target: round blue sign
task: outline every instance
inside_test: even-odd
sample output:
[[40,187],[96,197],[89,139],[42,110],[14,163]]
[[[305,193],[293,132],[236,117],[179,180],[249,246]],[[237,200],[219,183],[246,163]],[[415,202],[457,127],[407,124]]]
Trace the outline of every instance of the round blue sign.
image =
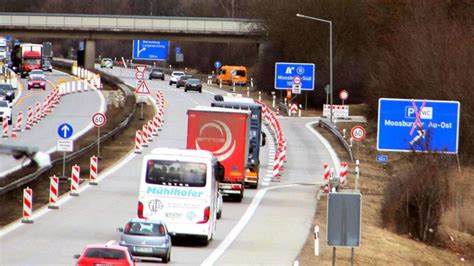
[[222,65],[223,64],[219,61],[215,61],[214,66],[216,68],[220,68]]
[[73,127],[69,124],[67,123],[63,123],[58,126],[57,132],[60,138],[67,139],[71,137],[73,133]]

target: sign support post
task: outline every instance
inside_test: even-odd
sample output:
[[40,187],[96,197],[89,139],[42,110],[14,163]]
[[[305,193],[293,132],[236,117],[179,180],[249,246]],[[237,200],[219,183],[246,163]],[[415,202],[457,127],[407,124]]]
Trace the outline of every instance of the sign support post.
[[104,114],[100,113],[95,113],[92,117],[92,122],[97,129],[98,134],[97,137],[98,148],[97,153],[97,160],[101,160],[100,153],[100,127],[102,127],[106,122],[106,117]]
[[63,152],[63,159],[62,178],[64,179],[66,178],[65,173],[66,158],[65,154],[67,153],[64,151]]

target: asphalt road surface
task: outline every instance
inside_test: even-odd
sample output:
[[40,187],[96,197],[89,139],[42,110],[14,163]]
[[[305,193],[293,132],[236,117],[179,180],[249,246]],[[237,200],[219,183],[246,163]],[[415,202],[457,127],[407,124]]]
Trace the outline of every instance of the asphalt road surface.
[[[0,139],[0,144],[16,145],[30,147],[36,147],[41,151],[51,153],[55,151],[58,137],[57,128],[60,124],[67,122],[73,126],[74,133],[71,139],[76,139],[93,127],[91,120],[93,114],[100,111],[105,112],[106,105],[103,97],[100,92],[90,90],[85,92],[64,95],[52,113],[35,125],[29,130],[25,130],[17,134],[17,138]],[[9,133],[15,124],[18,112],[23,112],[23,129],[25,126],[27,117],[28,107],[30,106],[34,108],[36,102],[43,104],[44,99],[46,98],[61,79],[65,80],[72,78],[64,72],[54,71],[51,73],[46,73],[47,85],[45,91],[36,89],[31,90],[27,90],[27,79],[18,79],[21,81],[17,93],[17,98],[13,108],[13,124],[9,128]],[[12,157],[8,155],[0,154],[0,178],[15,170],[19,169],[24,160],[16,160]]]
[[[184,242],[174,243],[171,256],[171,264],[203,265],[227,265],[231,264],[252,265],[291,265],[312,229],[311,225],[316,207],[316,193],[322,180],[322,162],[337,163],[320,140],[306,125],[315,119],[288,118],[281,121],[288,145],[287,154],[287,162],[280,182],[265,182],[267,170],[271,168],[273,163],[271,159],[276,144],[271,141],[261,151],[261,175],[259,190],[246,189],[243,201],[239,203],[225,202],[223,208],[223,216],[217,223],[217,230],[209,246],[197,246]],[[99,186],[87,186],[81,187],[80,196],[72,198],[68,195],[60,199],[60,210],[38,210],[33,217],[34,224],[24,225],[17,222],[3,228],[0,232],[0,265],[72,265],[75,261],[72,255],[80,253],[86,244],[118,241],[119,235],[115,229],[124,225],[128,219],[136,215],[140,169],[143,155],[136,155],[131,153],[99,177]],[[165,81],[147,81],[153,92],[158,88],[164,92],[166,102],[165,124],[160,134],[142,154],[148,153],[154,147],[185,148],[186,135],[186,110],[199,104],[209,106],[214,93],[226,93],[205,85],[203,93],[193,92],[184,93],[183,89],[168,85],[168,76]],[[107,71],[119,77],[130,84],[135,84],[134,71],[115,68]],[[142,262],[138,265],[150,265],[150,262]]]

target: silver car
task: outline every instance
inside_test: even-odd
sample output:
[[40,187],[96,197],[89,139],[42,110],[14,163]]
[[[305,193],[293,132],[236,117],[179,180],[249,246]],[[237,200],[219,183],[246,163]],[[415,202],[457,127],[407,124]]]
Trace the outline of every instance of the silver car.
[[162,262],[166,263],[170,261],[171,253],[171,237],[164,222],[160,220],[133,218],[128,221],[124,228],[118,228],[118,231],[122,233],[119,244],[128,248],[133,255],[139,257],[157,257],[162,259]]

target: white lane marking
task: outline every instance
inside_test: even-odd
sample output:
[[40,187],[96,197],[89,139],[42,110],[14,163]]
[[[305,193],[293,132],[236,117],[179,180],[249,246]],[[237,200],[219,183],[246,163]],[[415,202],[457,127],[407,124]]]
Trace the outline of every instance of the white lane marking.
[[305,125],[307,129],[311,131],[321,142],[325,147],[329,153],[331,158],[333,162],[334,168],[336,172],[336,175],[339,176],[340,161],[336,153],[332,147],[329,143],[319,132],[315,130],[312,126],[319,122],[310,122]]
[[[19,170],[31,163],[31,159],[27,159],[22,162],[22,163],[15,166],[0,173],[0,177],[5,176],[9,174]],[[75,140],[80,137],[86,133],[91,129],[94,127],[94,126],[91,120],[85,128],[75,134],[70,139]],[[100,90],[95,90],[97,94],[98,93],[100,101],[100,105],[99,112],[104,113],[105,113],[106,109],[105,98]],[[57,146],[55,145],[44,152],[50,155],[57,151]],[[58,71],[70,76],[72,76],[64,72],[60,71]]]
[[268,182],[262,182],[261,186],[262,185],[263,186],[267,186],[271,184]]
[[267,175],[264,179],[264,181],[270,181],[271,180],[271,176],[269,176]]
[[267,191],[279,188],[284,188],[288,187],[301,186],[297,184],[269,187],[263,189],[259,189],[252,201],[250,205],[244,214],[233,229],[228,233],[226,237],[216,248],[200,265],[213,265],[232,243],[237,237],[247,224],[255,212],[257,208]]
[[109,241],[105,244],[106,246],[113,245],[116,243],[115,240],[111,240]]

